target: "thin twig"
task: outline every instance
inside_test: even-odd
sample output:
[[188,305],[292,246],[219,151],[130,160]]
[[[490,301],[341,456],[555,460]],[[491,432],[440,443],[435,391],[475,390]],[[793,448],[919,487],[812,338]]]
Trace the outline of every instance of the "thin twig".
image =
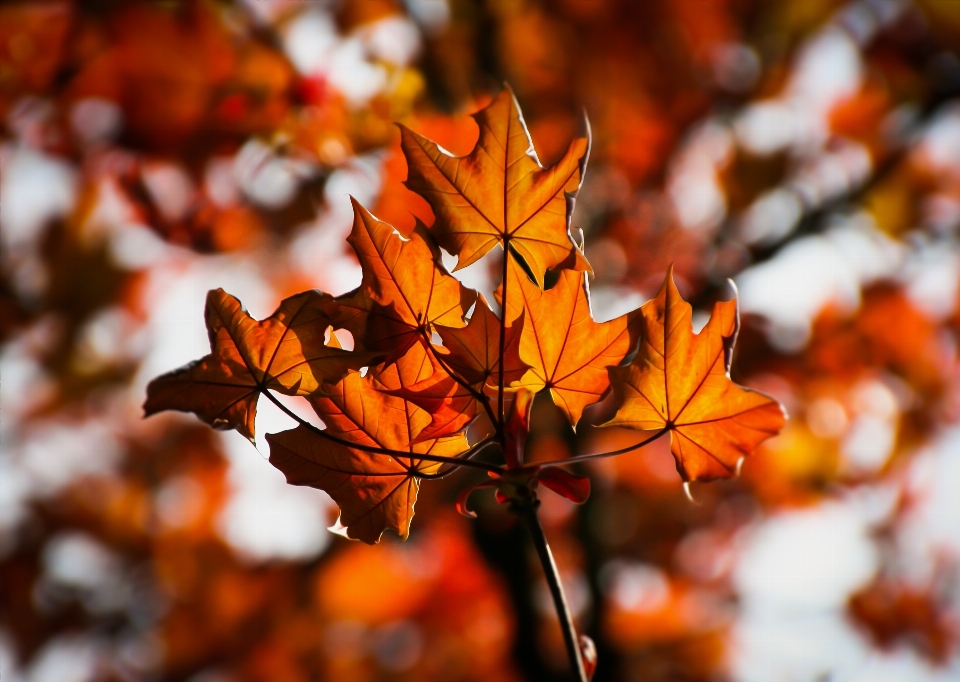
[[555,607],[572,668],[580,682],[589,682],[583,660],[571,612],[563,590],[558,569],[538,517],[539,500],[533,500],[531,504],[520,506],[514,506],[514,512],[523,518],[529,530],[545,575]]
[[[475,444],[464,456],[465,460],[475,457],[483,450],[492,445],[499,445],[492,435],[487,437]],[[439,471],[433,474],[416,474],[420,478],[430,480],[443,478],[457,469],[454,467],[443,471]],[[450,464],[457,464],[462,463],[462,460],[458,459]]]
[[362,451],[370,454],[390,456],[406,467],[414,475],[424,477],[400,460],[405,459],[414,459],[479,469],[490,472],[498,473],[502,472],[502,467],[469,459],[475,452],[485,447],[490,442],[489,438],[482,440],[463,453],[462,458],[453,458],[429,454],[395,450],[356,443],[333,435],[306,421],[283,404],[267,389],[261,392],[286,414],[299,424],[321,437],[353,449]]
[[664,428],[656,433],[652,436],[638,443],[618,450],[613,451],[576,456],[544,463],[540,465],[542,468],[563,466],[596,459],[618,456],[641,448],[651,443],[666,434],[670,429]]

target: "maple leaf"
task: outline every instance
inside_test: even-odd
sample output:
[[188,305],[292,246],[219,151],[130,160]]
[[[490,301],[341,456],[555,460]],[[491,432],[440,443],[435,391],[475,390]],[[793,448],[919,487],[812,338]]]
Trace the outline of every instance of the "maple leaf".
[[589,151],[589,138],[578,138],[572,142],[563,156],[550,168],[544,169],[539,161],[521,112],[512,91],[507,86],[486,108],[473,115],[481,131],[477,144],[469,156],[455,157],[435,143],[401,125],[401,145],[408,163],[407,187],[421,195],[430,203],[436,218],[431,230],[442,247],[459,257],[457,270],[477,261],[498,244],[512,247],[527,263],[541,287],[545,270],[560,267],[589,271],[590,266],[570,235],[570,221],[576,195],[581,185]]
[[[436,330],[445,345],[437,350],[448,367],[468,383],[480,390],[492,376],[499,382],[499,350],[500,320],[490,308],[484,297],[480,294],[473,313],[465,327],[453,328],[437,325]],[[504,382],[507,386],[514,381],[520,379],[529,367],[520,357],[519,352],[521,333],[523,326],[523,314],[521,310],[506,328],[503,353],[504,357]]]
[[[562,269],[558,281],[551,289],[544,291],[538,288],[514,260],[508,266],[506,318],[508,325],[526,315],[519,347],[520,359],[531,367],[520,380],[521,385],[535,392],[549,388],[553,400],[563,411],[572,425],[576,426],[585,407],[598,401],[611,385],[606,367],[616,365],[635,347],[639,332],[638,315],[634,312],[603,323],[596,323],[591,314],[586,273]],[[502,286],[497,292],[498,300],[502,298]]]
[[418,383],[390,392],[415,404],[431,416],[431,423],[418,434],[415,440],[420,441],[452,434],[466,428],[475,417],[477,412],[477,399],[473,393],[444,370],[438,369],[434,374]]
[[354,225],[348,240],[354,249],[363,269],[363,279],[360,288],[337,299],[335,306],[329,308],[332,318],[353,334],[359,349],[390,351],[392,357],[399,356],[420,338],[428,337],[434,324],[462,328],[467,311],[476,299],[476,292],[465,287],[442,267],[439,251],[423,225],[419,222],[409,235],[401,236],[391,225],[376,218],[353,199]]
[[709,480],[734,476],[740,458],[749,454],[764,440],[778,433],[785,423],[785,411],[776,400],[766,395],[734,384],[729,377],[730,362],[739,325],[737,299],[716,304],[709,321],[698,335],[692,331],[692,308],[680,295],[673,280],[671,267],[657,297],[641,307],[643,340],[636,356],[628,366],[609,369],[619,411],[605,426],[617,425],[642,430],[668,429],[671,435],[671,448],[679,472],[685,481]]
[[212,352],[203,358],[153,380],[148,386],[144,408],[146,417],[165,409],[193,412],[216,429],[235,429],[253,441],[257,398],[261,391],[271,389],[289,395],[306,395],[318,389],[321,381],[338,381],[351,368],[356,369],[368,364],[374,356],[368,353],[352,353],[341,349],[335,335],[331,335],[331,345],[325,345],[324,338],[330,324],[327,312],[332,299],[318,291],[308,291],[285,299],[269,318],[258,322],[249,315],[238,300],[219,288],[208,293],[205,310],[205,319]]
[[417,442],[417,436],[432,423],[430,414],[394,393],[413,385],[435,372],[427,352],[419,342],[398,360],[364,376],[352,371],[334,385],[327,384],[308,398],[330,434],[356,445],[410,453],[402,457],[371,452],[328,440],[305,424],[291,430],[266,436],[270,446],[270,462],[284,473],[289,483],[320,488],[330,494],[341,510],[339,522],[349,537],[373,544],[378,542],[384,530],[393,529],[403,538],[407,538],[419,486],[418,476],[436,474],[444,464],[417,458],[424,454],[456,457],[469,449],[464,433]]

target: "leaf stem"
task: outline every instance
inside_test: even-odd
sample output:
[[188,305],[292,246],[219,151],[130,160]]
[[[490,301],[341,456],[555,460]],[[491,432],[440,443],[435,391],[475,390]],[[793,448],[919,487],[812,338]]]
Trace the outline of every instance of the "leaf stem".
[[[498,362],[498,413],[499,419],[497,423],[498,427],[497,431],[502,446],[506,452],[506,445],[504,409],[505,354],[506,332],[506,321],[508,297],[508,270],[509,248],[509,237],[505,231],[503,241],[502,288],[500,319]],[[506,228],[506,209],[505,207],[504,225]]]
[[[487,445],[491,440],[484,439],[475,444],[463,453],[463,458],[453,458],[429,454],[395,450],[356,443],[333,435],[306,421],[283,404],[268,389],[260,391],[288,416],[295,420],[299,425],[304,427],[321,437],[353,449],[377,455],[384,455],[392,457],[403,466],[407,466],[401,459],[414,459],[479,469],[490,472],[498,473],[502,472],[502,467],[473,460],[467,458]],[[423,477],[414,470],[407,468],[412,475]]]
[[618,450],[577,456],[567,458],[548,462],[541,464],[541,468],[563,466],[591,460],[617,456],[639,449],[651,443],[666,434],[670,429],[664,428],[648,438],[638,443]]
[[534,499],[531,503],[521,506],[514,504],[512,510],[524,520],[530,533],[546,578],[555,607],[572,668],[580,682],[589,682],[580,649],[572,615],[561,584],[559,572],[539,519],[537,511],[540,504],[539,500]]
[[[451,464],[461,464],[465,461],[470,461],[470,458],[474,457],[482,451],[491,445],[500,445],[494,441],[494,436],[487,436],[473,446],[464,454],[464,460],[457,459],[448,463]],[[446,477],[450,473],[455,470],[455,468],[444,471],[439,471],[433,474],[427,474],[417,473],[417,477],[428,480],[439,479]]]

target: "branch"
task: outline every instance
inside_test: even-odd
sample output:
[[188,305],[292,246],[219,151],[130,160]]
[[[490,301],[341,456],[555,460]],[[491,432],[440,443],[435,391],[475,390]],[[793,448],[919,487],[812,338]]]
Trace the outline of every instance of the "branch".
[[[402,451],[356,443],[333,435],[307,422],[283,404],[268,389],[260,391],[288,416],[295,420],[299,425],[304,427],[321,437],[353,449],[377,455],[384,455],[392,457],[401,465],[406,466],[400,459],[414,459],[479,469],[489,472],[500,473],[502,468],[498,466],[468,459],[475,453],[489,444],[490,439],[486,438],[471,447],[463,453],[462,458],[453,458],[425,453],[418,453],[407,451]],[[420,477],[429,477],[411,470],[412,475]]]
[[537,511],[540,501],[535,499],[531,503],[520,506],[515,504],[511,509],[523,518],[529,530],[539,558],[551,593],[572,668],[580,682],[589,682],[577,637],[572,615],[563,590],[558,569],[538,517]]
[[664,428],[656,433],[652,436],[638,443],[618,450],[606,452],[575,456],[559,460],[552,461],[541,464],[541,468],[563,466],[591,460],[622,455],[641,448],[651,443],[666,434],[670,429]]

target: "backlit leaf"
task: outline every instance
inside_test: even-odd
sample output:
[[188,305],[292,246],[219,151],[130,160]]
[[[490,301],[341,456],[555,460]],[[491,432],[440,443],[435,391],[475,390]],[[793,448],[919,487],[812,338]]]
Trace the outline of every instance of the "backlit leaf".
[[[495,383],[499,381],[499,355],[500,319],[494,314],[481,294],[478,299],[473,314],[465,327],[454,328],[437,325],[436,330],[445,344],[438,351],[442,353],[443,360],[457,375],[478,389],[491,380]],[[521,377],[528,368],[519,355],[520,339],[523,322],[522,310],[517,318],[510,321],[505,331],[504,348],[504,383],[508,385]]]
[[[542,291],[531,281],[515,261],[511,261],[508,267],[506,319],[510,323],[524,315],[525,320],[520,342],[520,359],[531,367],[522,377],[521,384],[534,392],[549,388],[553,400],[564,412],[573,426],[577,424],[585,407],[598,401],[611,385],[606,367],[616,365],[635,347],[638,331],[637,316],[634,312],[603,323],[596,323],[591,315],[586,274],[570,270],[560,271],[560,278],[550,290]],[[502,288],[496,293],[502,299]]]
[[359,348],[388,352],[396,358],[418,340],[429,334],[435,324],[456,327],[465,326],[464,317],[476,298],[476,292],[462,286],[441,264],[439,251],[422,225],[418,224],[408,236],[402,236],[390,225],[376,218],[354,200],[354,226],[348,240],[353,247],[363,268],[363,281],[358,289],[338,299],[336,309],[331,309],[334,319],[353,334]]
[[431,229],[442,247],[459,257],[457,269],[473,264],[497,245],[507,242],[529,265],[542,286],[544,272],[559,266],[589,271],[589,264],[570,236],[570,222],[575,198],[581,184],[589,152],[588,138],[575,139],[557,163],[546,170],[541,166],[521,112],[512,91],[507,87],[488,106],[474,115],[480,129],[480,137],[474,150],[467,156],[457,158],[433,142],[401,125],[402,146],[409,168],[407,186],[428,200],[437,219]]
[[306,426],[266,436],[271,448],[270,462],[284,473],[289,483],[319,488],[326,491],[340,507],[339,523],[348,537],[372,544],[378,542],[384,530],[390,529],[407,538],[419,487],[418,476],[436,474],[443,464],[417,459],[418,453],[454,457],[468,450],[467,438],[462,434],[416,442],[417,436],[432,423],[430,415],[412,403],[394,394],[434,371],[422,344],[416,344],[398,361],[387,366],[376,375],[350,372],[338,383],[325,386],[309,400],[331,434],[360,445],[409,452],[409,457],[375,454],[327,440]]
[[420,382],[391,393],[410,401],[431,415],[431,424],[423,429],[417,436],[417,441],[453,434],[467,427],[477,414],[477,399],[470,391],[445,371],[439,369],[434,374]]
[[309,291],[287,298],[269,318],[258,322],[249,315],[238,300],[221,289],[208,292],[205,314],[211,353],[198,361],[157,378],[149,384],[144,409],[147,416],[163,410],[191,411],[215,428],[236,429],[249,439],[253,440],[256,405],[259,392],[268,389],[291,395],[306,395],[318,389],[320,381],[337,381],[351,368],[355,369],[369,363],[372,354],[351,353],[340,348],[338,342],[325,346],[324,337],[330,326],[326,311],[332,299],[317,291]]
[[692,307],[682,299],[673,281],[671,268],[657,296],[642,307],[643,341],[635,358],[628,366],[609,369],[619,411],[607,424],[643,430],[668,429],[678,470],[685,481],[725,478],[735,475],[739,460],[750,453],[764,440],[778,433],[786,421],[784,411],[779,402],[768,396],[736,385],[729,378],[730,361],[739,323],[736,300],[716,303],[711,319],[699,334],[692,333]]

